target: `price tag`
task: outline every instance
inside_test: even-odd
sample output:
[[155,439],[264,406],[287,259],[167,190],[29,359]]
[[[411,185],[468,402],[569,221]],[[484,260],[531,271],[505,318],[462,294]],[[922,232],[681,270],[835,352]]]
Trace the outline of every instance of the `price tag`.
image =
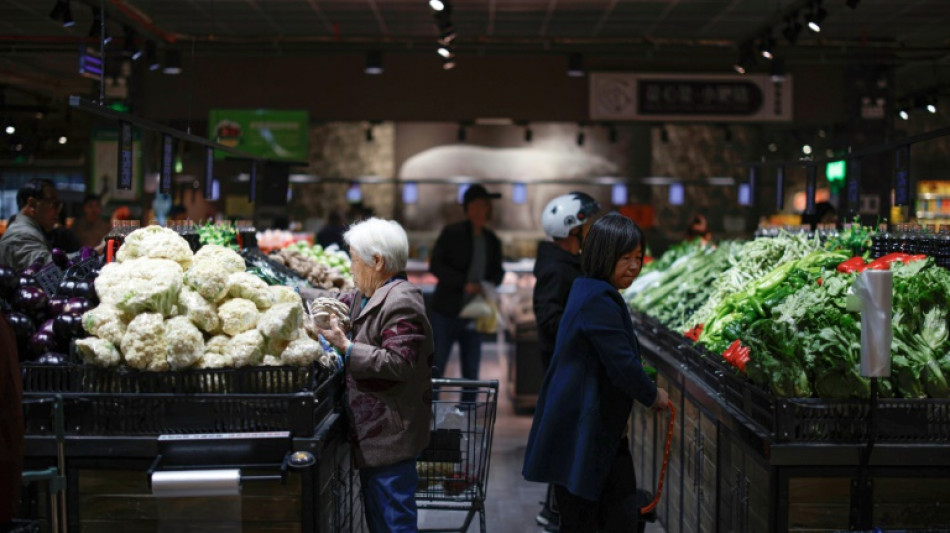
[[897,206],[905,206],[910,204],[912,192],[911,190],[910,169],[910,159],[909,146],[901,146],[895,152],[894,179],[894,204]]
[[214,169],[214,149],[207,146],[204,169],[204,198],[209,199],[213,197],[214,193],[213,189],[214,185],[213,171]]
[[119,127],[117,173],[117,189],[132,190],[133,160],[133,134],[132,125],[127,122],[120,122]]
[[806,179],[806,206],[805,213],[810,215],[815,214],[816,193],[817,175],[817,167],[814,165],[808,165],[806,168],[807,181]]
[[780,210],[784,209],[785,181],[785,166],[778,166],[776,170],[776,209]]
[[164,134],[162,141],[162,155],[160,169],[160,192],[166,193],[170,192],[172,181],[174,140],[170,135]]

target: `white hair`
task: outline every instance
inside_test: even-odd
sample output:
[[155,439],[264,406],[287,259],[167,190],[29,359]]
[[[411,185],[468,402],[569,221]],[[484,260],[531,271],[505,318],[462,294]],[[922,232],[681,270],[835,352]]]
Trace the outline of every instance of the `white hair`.
[[343,236],[353,252],[359,255],[362,260],[368,264],[373,265],[373,256],[378,255],[383,258],[387,272],[393,274],[401,272],[405,269],[407,263],[409,250],[408,239],[406,232],[398,222],[374,217],[351,225]]

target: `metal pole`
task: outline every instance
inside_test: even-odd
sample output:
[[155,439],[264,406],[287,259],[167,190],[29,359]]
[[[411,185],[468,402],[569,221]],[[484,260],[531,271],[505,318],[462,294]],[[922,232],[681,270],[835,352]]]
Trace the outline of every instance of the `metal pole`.
[[100,40],[100,46],[101,68],[100,74],[99,101],[99,105],[105,105],[105,96],[104,92],[105,84],[106,59],[105,42],[106,31],[105,26],[105,21],[104,0],[100,0],[99,4]]

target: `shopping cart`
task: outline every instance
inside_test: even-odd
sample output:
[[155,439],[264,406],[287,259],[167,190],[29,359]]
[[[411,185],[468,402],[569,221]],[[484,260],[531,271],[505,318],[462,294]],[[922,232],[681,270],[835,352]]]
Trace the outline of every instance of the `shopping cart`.
[[464,523],[458,528],[421,529],[421,531],[451,531],[466,532],[477,511],[481,533],[486,531],[485,505],[493,435],[497,404],[498,380],[482,381],[458,379],[433,379],[433,417],[430,444],[422,453],[417,463],[419,479],[416,495],[417,508],[431,510],[466,511]]

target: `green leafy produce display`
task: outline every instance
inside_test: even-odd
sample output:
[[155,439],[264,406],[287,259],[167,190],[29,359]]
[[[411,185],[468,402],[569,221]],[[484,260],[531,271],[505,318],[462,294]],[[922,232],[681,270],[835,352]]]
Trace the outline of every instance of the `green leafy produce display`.
[[856,248],[865,248],[871,232],[864,228],[840,235],[821,246],[815,239],[797,235],[761,238],[742,244],[727,243],[714,250],[696,250],[680,255],[663,270],[645,274],[625,295],[632,308],[650,314],[675,331],[681,331],[713,353],[718,354],[740,374],[779,397],[868,398],[870,394],[870,381],[859,375],[861,314],[846,309],[846,297],[863,268],[889,268],[894,272],[893,307],[892,377],[881,381],[881,396],[950,398],[950,271],[936,266],[933,259],[901,254],[865,265],[863,258],[850,258]]
[[234,250],[238,250],[237,241],[237,229],[230,224],[224,223],[217,223],[213,224],[209,222],[204,225],[197,227],[201,245],[210,244],[228,247]]
[[333,247],[326,249],[318,244],[310,245],[304,241],[299,241],[286,247],[285,250],[297,251],[308,258],[319,264],[325,265],[333,269],[345,277],[351,277],[350,266],[351,262],[348,254],[342,250],[338,250]]

